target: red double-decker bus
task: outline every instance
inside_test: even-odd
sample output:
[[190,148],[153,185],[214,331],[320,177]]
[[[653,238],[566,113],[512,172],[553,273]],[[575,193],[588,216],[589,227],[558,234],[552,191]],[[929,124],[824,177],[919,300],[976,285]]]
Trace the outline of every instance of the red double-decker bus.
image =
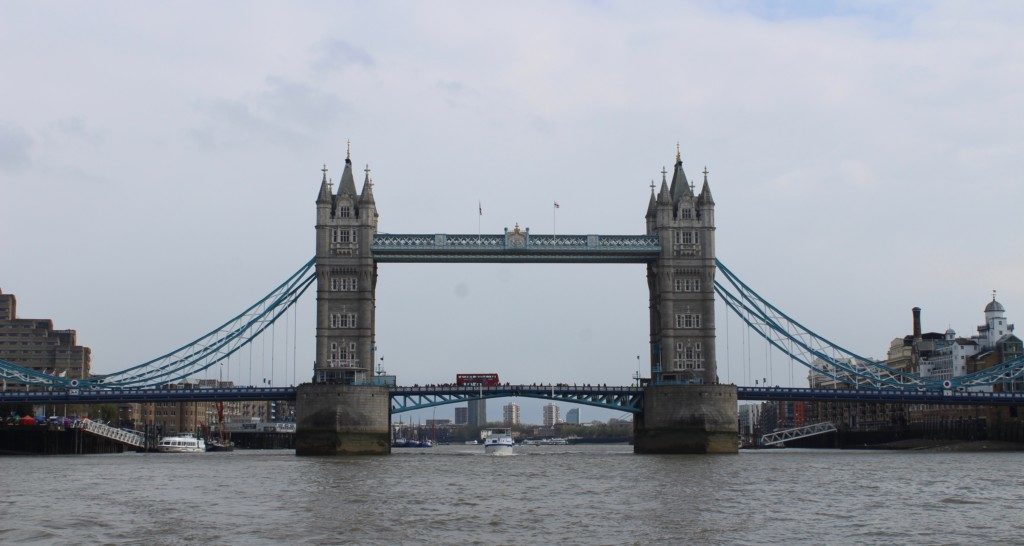
[[495,373],[469,373],[465,374],[457,374],[456,379],[456,384],[460,386],[469,385],[496,386],[500,384],[499,376]]

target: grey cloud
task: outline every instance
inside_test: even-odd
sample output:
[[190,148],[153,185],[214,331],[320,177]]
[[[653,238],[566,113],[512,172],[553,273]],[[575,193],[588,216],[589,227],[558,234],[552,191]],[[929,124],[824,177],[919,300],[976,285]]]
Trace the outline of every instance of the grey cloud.
[[59,119],[51,125],[60,135],[73,139],[88,142],[99,142],[104,139],[101,133],[88,125],[84,120],[76,116]]
[[454,108],[461,108],[467,106],[471,100],[478,98],[480,93],[474,89],[458,81],[452,80],[440,80],[436,83],[436,87],[441,91],[443,99],[448,106]]
[[267,77],[267,87],[250,100],[236,99],[217,99],[201,102],[198,107],[204,115],[203,125],[191,131],[194,139],[202,145],[226,145],[255,139],[278,144],[296,145],[314,140],[320,132],[333,126],[342,114],[351,109],[337,96],[314,88],[308,85],[276,77]]
[[336,72],[350,66],[360,66],[366,68],[373,68],[376,63],[372,57],[366,50],[342,40],[333,39],[320,42],[316,47],[319,56],[313,64],[314,69],[319,72]]
[[12,172],[20,171],[31,165],[30,151],[33,144],[33,138],[21,127],[13,124],[0,122],[0,169]]

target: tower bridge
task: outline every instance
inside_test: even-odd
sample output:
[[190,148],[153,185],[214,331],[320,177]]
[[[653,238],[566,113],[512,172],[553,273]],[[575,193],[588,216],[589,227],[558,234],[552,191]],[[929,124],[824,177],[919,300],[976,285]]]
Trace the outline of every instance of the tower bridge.
[[[1024,356],[1016,354],[989,368],[949,378],[927,377],[862,356],[813,331],[764,298],[715,257],[715,205],[706,168],[699,193],[686,176],[678,151],[670,181],[664,169],[659,192],[652,186],[643,233],[547,235],[516,226],[497,234],[378,234],[378,211],[368,170],[358,193],[348,155],[336,192],[324,171],[316,201],[316,256],[243,312],[211,331],[163,355],[116,372],[79,379],[59,377],[0,359],[0,380],[32,388],[0,391],[0,402],[77,402],[296,399],[297,411],[297,454],[389,453],[389,422],[393,413],[482,398],[517,396],[553,399],[634,413],[634,449],[641,453],[736,452],[737,400],[813,400],[966,405],[1020,405],[1024,398],[1020,393],[978,392],[994,384],[1024,379]],[[642,386],[511,385],[483,387],[389,385],[374,374],[377,264],[384,263],[430,263],[644,263],[649,290],[649,381]],[[162,389],[164,385],[192,377],[219,364],[267,330],[315,283],[316,289],[316,347],[312,382],[294,388]],[[815,389],[719,385],[715,349],[715,297],[751,331],[813,375],[831,380],[837,389]],[[994,300],[985,313],[1003,325]]]
[[[298,421],[296,447],[298,454],[369,453],[389,450],[388,414],[393,410],[388,386],[373,386],[377,267],[378,263],[479,262],[524,263],[637,263],[646,265],[650,310],[650,383],[642,396],[626,397],[635,414],[635,449],[639,452],[736,452],[736,387],[719,385],[715,354],[715,207],[706,170],[698,193],[684,172],[681,156],[677,151],[671,182],[663,168],[660,192],[651,189],[643,233],[539,235],[517,225],[501,234],[378,234],[378,212],[368,168],[358,193],[349,153],[336,192],[324,171],[316,201],[316,234],[317,332],[313,384],[300,386],[297,393]],[[421,392],[414,403],[406,395],[402,406],[443,403],[460,399],[456,394],[435,393],[429,402]],[[580,403],[608,404],[588,393]]]

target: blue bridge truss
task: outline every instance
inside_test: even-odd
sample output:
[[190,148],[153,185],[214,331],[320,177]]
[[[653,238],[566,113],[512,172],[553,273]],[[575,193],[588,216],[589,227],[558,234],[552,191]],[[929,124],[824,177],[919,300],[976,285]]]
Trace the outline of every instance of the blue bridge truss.
[[392,414],[449,404],[467,402],[471,400],[512,397],[525,397],[567,402],[598,407],[631,413],[638,413],[642,411],[642,401],[643,389],[639,387],[625,386],[514,385],[502,385],[489,387],[471,386],[435,386],[391,387],[391,404]]
[[771,387],[738,387],[738,399],[752,401],[777,401],[846,402],[908,404],[953,405],[961,406],[982,405],[988,406],[1005,405],[1009,406],[1024,405],[1024,392],[984,392],[945,390],[850,389],[826,389]]

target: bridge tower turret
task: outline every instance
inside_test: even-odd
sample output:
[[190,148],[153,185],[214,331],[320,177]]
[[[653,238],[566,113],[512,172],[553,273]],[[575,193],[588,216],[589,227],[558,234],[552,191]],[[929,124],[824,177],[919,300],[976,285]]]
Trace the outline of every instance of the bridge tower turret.
[[316,353],[313,382],[318,383],[358,384],[367,381],[373,373],[376,266],[371,250],[378,219],[368,166],[362,193],[356,193],[351,156],[349,151],[336,195],[332,195],[326,179],[326,168],[317,202],[316,247],[317,303]]
[[651,377],[656,382],[676,382],[702,384],[714,384],[718,382],[715,355],[714,293],[715,256],[714,223],[714,205],[706,175],[701,192],[697,197],[685,174],[678,149],[670,187],[666,182],[664,169],[661,189],[656,200],[656,212],[653,224],[648,213],[648,234],[659,236],[662,247],[659,259],[648,265],[648,281],[650,293],[651,335]]

